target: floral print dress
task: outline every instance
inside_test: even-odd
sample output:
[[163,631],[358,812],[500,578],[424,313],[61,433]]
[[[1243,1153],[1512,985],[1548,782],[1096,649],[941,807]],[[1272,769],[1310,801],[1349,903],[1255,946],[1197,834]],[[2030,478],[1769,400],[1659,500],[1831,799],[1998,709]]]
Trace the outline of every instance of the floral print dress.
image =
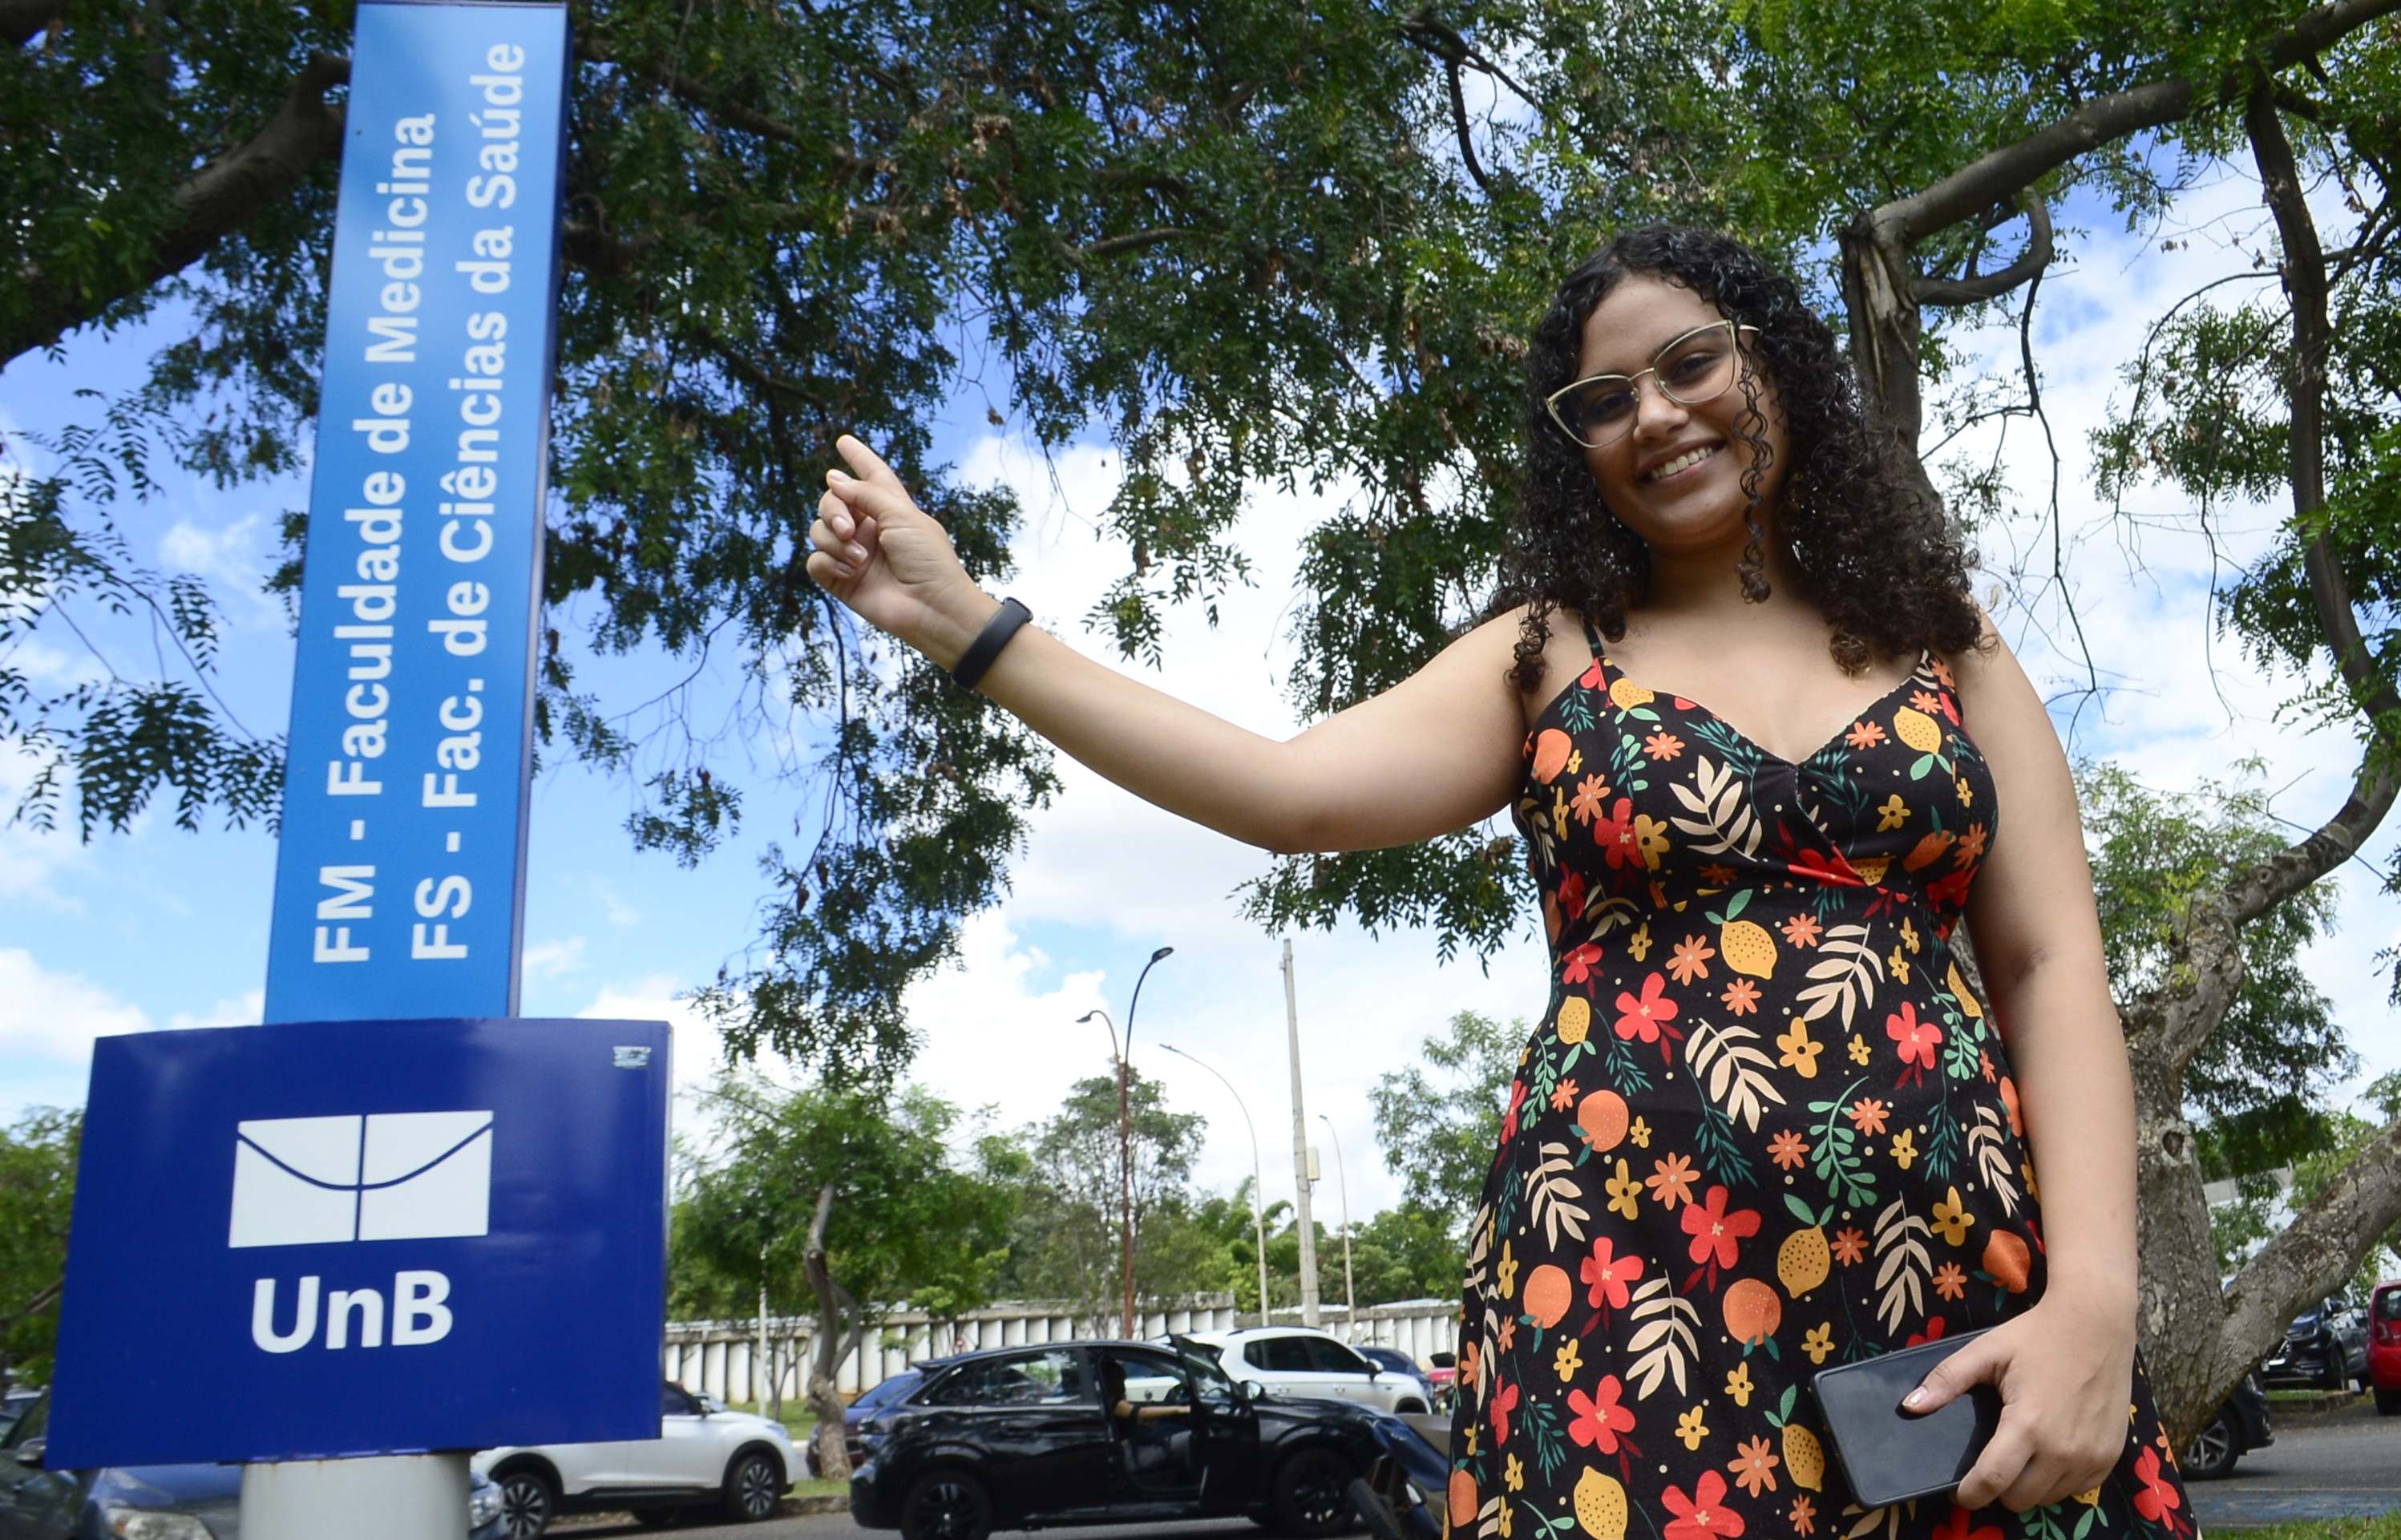
[[1798,764],[1766,751],[1695,700],[1659,695],[1617,670],[1587,620],[1592,666],[1544,708],[1522,746],[1527,766],[1514,818],[1529,847],[1554,966],[1544,1019],[1521,1057],[1469,1244],[1447,1510],[1449,1533],[1476,1540],[1700,1540],[1748,1535],[2036,1540],[2197,1536],[2190,1508],[2138,1363],[2122,1459],[2098,1489],[2019,1516],[1997,1504],[1969,1513],[1945,1495],[1865,1511],[1845,1491],[1806,1383],[1814,1369],[1996,1323],[2027,1310],[2046,1286],[2040,1209],[2011,1067],[1996,1021],[1954,965],[1947,942],[1998,826],[1990,770],[1963,725],[1949,667],[1935,655]]

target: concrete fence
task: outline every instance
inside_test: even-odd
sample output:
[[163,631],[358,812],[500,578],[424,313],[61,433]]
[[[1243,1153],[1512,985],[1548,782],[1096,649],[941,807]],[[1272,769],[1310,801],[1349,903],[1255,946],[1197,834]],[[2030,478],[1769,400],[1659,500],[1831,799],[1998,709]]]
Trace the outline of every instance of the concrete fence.
[[[1098,1318],[1060,1301],[1006,1301],[948,1319],[908,1309],[891,1313],[838,1368],[835,1381],[845,1396],[855,1396],[917,1361],[954,1352],[1074,1340],[1115,1339],[1121,1322],[1115,1311]],[[690,1391],[728,1400],[764,1401],[773,1391],[788,1401],[803,1398],[816,1322],[803,1316],[759,1319],[667,1323],[663,1357],[663,1374]],[[1420,1299],[1359,1309],[1353,1324],[1339,1304],[1321,1309],[1324,1328],[1355,1344],[1393,1346],[1422,1365],[1435,1353],[1457,1350],[1457,1302]],[[1151,1302],[1138,1313],[1138,1338],[1259,1325],[1256,1312],[1239,1317],[1230,1293]],[[1271,1312],[1274,1325],[1300,1325],[1300,1311],[1295,1308]]]

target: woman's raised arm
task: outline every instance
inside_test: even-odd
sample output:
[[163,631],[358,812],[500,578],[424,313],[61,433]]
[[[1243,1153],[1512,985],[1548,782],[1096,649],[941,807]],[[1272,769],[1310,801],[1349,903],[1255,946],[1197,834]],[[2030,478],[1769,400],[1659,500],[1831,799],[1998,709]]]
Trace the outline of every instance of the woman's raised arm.
[[[1155,805],[1279,854],[1379,847],[1415,842],[1469,825],[1505,806],[1517,779],[1524,722],[1516,695],[1504,681],[1516,633],[1515,616],[1499,617],[1461,638],[1405,681],[1283,742],[1247,730],[1083,655],[1036,626],[1020,628],[980,680],[978,689],[1072,757]],[[950,669],[999,605],[967,575],[940,525],[918,507],[888,465],[847,434],[838,444],[853,474],[830,473],[806,560],[808,574],[865,620]]]

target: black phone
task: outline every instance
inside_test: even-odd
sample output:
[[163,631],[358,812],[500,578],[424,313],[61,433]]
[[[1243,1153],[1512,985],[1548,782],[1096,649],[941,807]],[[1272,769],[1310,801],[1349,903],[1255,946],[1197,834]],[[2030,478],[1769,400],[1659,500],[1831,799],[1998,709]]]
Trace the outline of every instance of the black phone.
[[1953,1491],[1972,1467],[1997,1425],[2003,1404],[1996,1386],[1982,1382],[1929,1414],[1905,1412],[1900,1403],[1936,1364],[1993,1328],[1984,1327],[1816,1372],[1811,1383],[1833,1452],[1857,1501],[1866,1509]]

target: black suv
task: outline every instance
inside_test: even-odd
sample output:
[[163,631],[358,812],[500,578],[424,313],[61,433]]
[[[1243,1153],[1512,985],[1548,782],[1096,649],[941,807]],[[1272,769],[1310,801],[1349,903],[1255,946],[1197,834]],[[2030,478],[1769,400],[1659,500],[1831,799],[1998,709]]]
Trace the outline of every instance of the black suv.
[[2289,1324],[2283,1344],[2260,1366],[2259,1376],[2269,1388],[2317,1387],[2338,1390],[2347,1388],[2353,1379],[2365,1382],[2367,1376],[2368,1333],[2366,1313],[2344,1294],[2337,1292],[2305,1311]]
[[1357,1521],[1346,1490],[1380,1453],[1375,1424],[1388,1414],[1353,1404],[1269,1396],[1255,1384],[1237,1385],[1197,1344],[1177,1337],[1166,1346],[1131,1341],[1073,1341],[979,1352],[950,1360],[904,1400],[859,1425],[864,1462],[852,1475],[852,1519],[863,1529],[899,1529],[907,1540],[982,1540],[992,1530],[1246,1516],[1289,1534],[1332,1535]]

